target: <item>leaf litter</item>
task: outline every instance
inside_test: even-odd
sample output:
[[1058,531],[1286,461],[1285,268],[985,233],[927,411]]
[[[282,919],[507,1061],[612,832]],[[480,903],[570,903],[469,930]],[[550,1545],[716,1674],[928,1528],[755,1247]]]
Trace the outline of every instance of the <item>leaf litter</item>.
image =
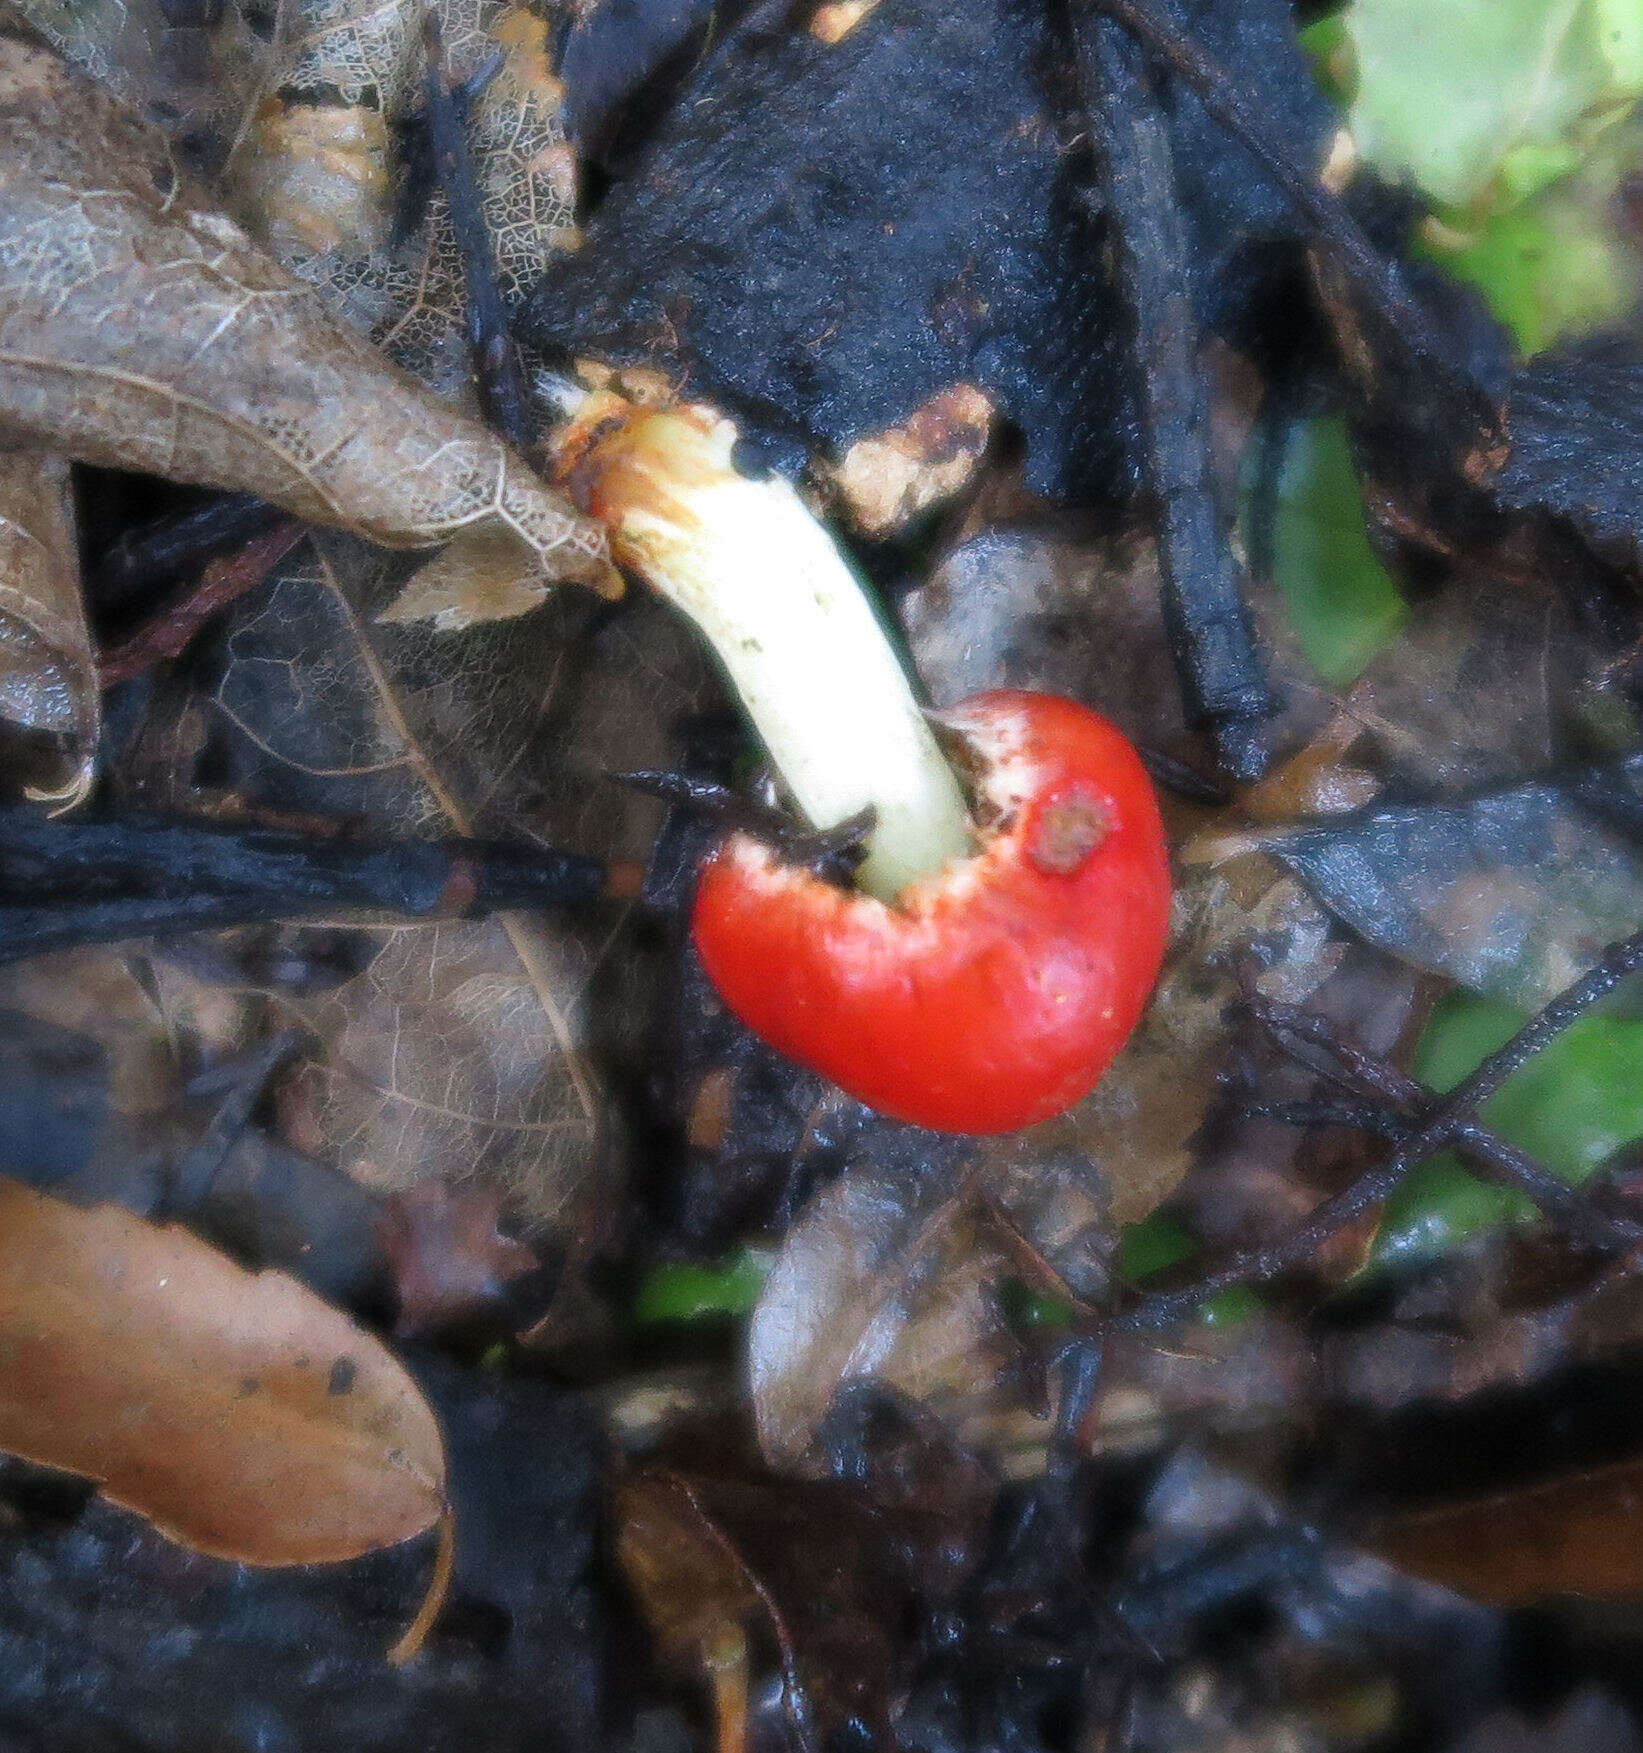
[[[1151,87],[1081,85],[1051,14],[947,16],[911,0],[788,20],[773,9],[442,4],[437,15],[475,183],[428,177],[422,17],[403,4],[74,8],[26,0],[28,21],[128,107],[8,35],[12,289],[0,288],[0,424],[37,454],[5,465],[48,491],[16,521],[6,783],[91,800],[95,820],[155,808],[236,835],[473,837],[649,866],[644,892],[584,917],[267,919],[20,963],[0,980],[8,1166],[95,1207],[55,1206],[65,1249],[181,1248],[244,1322],[275,1281],[353,1345],[397,1321],[408,1407],[441,1407],[457,1521],[451,1606],[403,1679],[380,1678],[393,1551],[269,1600],[350,1663],[352,1744],[395,1749],[478,1718],[496,1745],[907,1747],[1219,1746],[1516,1745],[1507,1604],[1618,1590],[1635,1455],[1636,1139],[1621,1125],[1634,945],[1559,998],[1637,926],[1635,382],[1626,343],[1519,358],[1635,309],[1606,282],[1525,304],[1523,237],[1565,198],[1615,230],[1591,271],[1622,261],[1633,41],[1617,8],[1517,6],[1487,27],[1540,57],[1529,105],[1483,56],[1418,70],[1507,106],[1406,134],[1411,43],[1394,4],[1357,0],[1354,103],[1343,116],[1310,84],[1285,6],[1141,8]],[[607,583],[600,536],[476,418],[462,203],[486,221],[505,328],[545,430],[579,378],[719,394],[772,458],[858,522],[855,552],[894,606],[935,704],[993,685],[1051,687],[1108,712],[1142,747],[1166,793],[1180,889],[1169,963],[1143,1028],[1086,1104],[1022,1136],[971,1148],[883,1121],[751,1041],[714,1001],[681,929],[691,870],[718,830],[698,791],[613,784],[634,771],[758,786],[705,656],[660,607],[550,594],[551,578]],[[139,1745],[171,1745],[161,1680],[250,1695],[281,1734],[336,1701],[273,1662],[248,1681],[208,1630],[187,1658],[161,1652],[216,1573],[135,1537],[156,1604],[118,1619],[139,1660],[58,1697],[119,1696]],[[1243,596],[1266,777],[1240,781],[1194,665],[1214,616],[1145,492],[1164,454],[1136,428],[1189,389],[1205,430],[1180,434],[1209,569]],[[302,518],[108,595],[106,556],[133,532],[89,465],[256,493]],[[0,1635],[37,1649],[54,1599],[84,1600],[57,1515],[107,1568],[113,1512],[5,1463],[0,1562],[48,1579],[0,1606]],[[204,1552],[281,1533],[193,1422],[185,1512],[117,1485],[107,1456],[9,1440],[15,1451],[89,1472]],[[1168,349],[1127,322],[1148,201],[1176,204],[1196,340],[1173,351],[1195,380],[1167,387]],[[99,1357],[185,1389],[168,1309]],[[1439,1075],[1469,991],[1509,1005],[1484,1057]],[[1554,1604],[1566,1651],[1548,1693],[1608,1683],[1581,1621]],[[693,1277],[692,1321],[633,1321],[697,1260],[730,1255],[758,1269]],[[393,1500],[347,1480],[289,1506],[355,1528]],[[545,1373],[586,1385],[624,1456],[592,1455]],[[1170,160],[1126,185],[1087,150],[1134,137]],[[1437,1243],[1418,1260],[1384,1245],[1413,1202]],[[1511,1227],[1468,1221],[1446,1148]],[[596,1499],[628,1592],[590,1568]],[[227,502],[148,484],[154,506],[209,518]],[[324,1419],[273,1451],[284,1466],[338,1438]],[[1451,262],[1517,329],[1508,336],[1431,260]],[[249,1273],[165,1219],[314,1288]],[[620,1620],[615,1683],[589,1627]],[[886,94],[920,119],[882,142]]]

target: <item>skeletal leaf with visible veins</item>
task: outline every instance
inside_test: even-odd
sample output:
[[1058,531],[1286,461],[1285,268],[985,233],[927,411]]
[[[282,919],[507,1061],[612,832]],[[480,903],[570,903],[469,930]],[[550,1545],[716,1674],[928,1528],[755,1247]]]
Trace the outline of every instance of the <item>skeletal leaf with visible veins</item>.
[[[397,243],[389,238],[383,163],[391,121],[414,111],[424,69],[420,33],[422,0],[364,4],[353,0],[296,0],[291,31],[267,82],[278,95],[263,107],[234,171],[236,209],[279,258],[396,361],[454,400],[470,394],[463,269],[444,196],[436,190],[419,233]],[[573,240],[574,159],[560,123],[561,86],[551,71],[547,25],[526,8],[498,0],[440,0],[437,10],[448,76],[458,82],[488,74],[472,105],[467,135],[479,202],[494,242],[499,289],[509,310],[515,309],[550,253]]]
[[436,566],[459,573],[478,547],[492,589],[512,590],[526,607],[555,579],[608,580],[602,537],[495,436],[438,401],[333,321],[315,294],[255,248],[236,224],[202,204],[180,176],[163,137],[48,52],[14,37],[0,37],[0,429],[81,460],[257,493],[315,521],[350,528],[392,548],[452,543]]
[[100,696],[94,658],[81,599],[68,466],[62,458],[35,452],[0,452],[0,717],[34,743],[4,775],[9,790],[15,771],[36,791],[69,797],[82,793],[88,784],[100,725]]

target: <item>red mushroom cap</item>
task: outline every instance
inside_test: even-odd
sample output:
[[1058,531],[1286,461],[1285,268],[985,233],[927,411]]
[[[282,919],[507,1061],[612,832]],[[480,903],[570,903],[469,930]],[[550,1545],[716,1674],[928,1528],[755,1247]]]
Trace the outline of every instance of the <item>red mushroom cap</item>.
[[983,826],[980,850],[903,893],[894,907],[811,876],[741,834],[728,841],[704,869],[695,911],[695,935],[706,969],[731,1011],[767,1042],[885,1114],[938,1130],[978,1134],[1008,1131],[1055,1115],[1093,1089],[1138,1021],[1158,974],[1168,933],[1172,892],[1167,847],[1156,795],[1141,760],[1125,737],[1102,717],[1066,699],[1016,690],[979,694],[944,717],[972,743],[984,768],[978,786]]

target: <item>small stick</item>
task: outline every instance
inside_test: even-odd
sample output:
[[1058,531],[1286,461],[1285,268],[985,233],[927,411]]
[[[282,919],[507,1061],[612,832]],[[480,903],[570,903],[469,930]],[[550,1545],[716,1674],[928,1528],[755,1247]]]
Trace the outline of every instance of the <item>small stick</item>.
[[1166,625],[1189,716],[1209,726],[1222,767],[1239,779],[1257,778],[1267,762],[1261,723],[1274,709],[1229,540],[1217,504],[1210,449],[1208,399],[1198,357],[1198,332],[1191,299],[1190,261],[1165,116],[1149,85],[1144,57],[1137,43],[1116,23],[1080,8],[1074,26],[1085,112],[1097,150],[1114,233],[1117,280],[1126,305],[1138,369],[1142,473],[1158,509],[1158,536]]
[[230,1069],[233,1079],[198,1143],[171,1169],[154,1221],[192,1213],[206,1197],[220,1169],[243,1134],[271,1078],[297,1050],[302,1036],[297,1029],[284,1029]]
[[162,661],[179,656],[212,618],[238,598],[262,583],[271,571],[307,533],[307,526],[296,519],[281,518],[273,527],[254,537],[237,552],[212,561],[195,584],[166,602],[140,630],[99,656],[98,670],[100,685],[106,689],[144,672]]
[[1454,1142],[1476,1124],[1475,1111],[1530,1058],[1643,965],[1643,931],[1611,945],[1596,965],[1557,997],[1447,1095],[1437,1099],[1415,1126],[1408,1130],[1387,1161],[1317,1207],[1307,1220],[1288,1235],[1264,1246],[1235,1253],[1218,1268],[1188,1287],[1148,1297],[1104,1323],[1108,1331],[1128,1331],[1161,1326],[1188,1315],[1208,1296],[1238,1285],[1273,1278],[1310,1258],[1325,1241],[1389,1195],[1416,1163]]
[[431,5],[424,11],[422,31],[426,59],[425,94],[428,128],[436,174],[447,201],[465,276],[469,338],[478,397],[488,420],[502,436],[517,447],[527,448],[533,436],[529,407],[514,341],[498,283],[491,239],[480,202],[464,124],[466,105],[456,102],[445,72],[443,43],[437,13]]
[[636,892],[639,876],[632,867],[565,852],[473,840],[434,841],[325,839],[256,830],[241,831],[146,815],[63,822],[27,808],[0,809],[0,963],[80,944],[325,916],[342,909],[364,909],[417,919],[480,917],[509,909],[575,909]]
[[[1458,1129],[1450,1144],[1491,1180],[1522,1192],[1548,1215],[1597,1245],[1633,1242],[1643,1231],[1627,1220],[1599,1213],[1582,1193],[1537,1163],[1531,1156],[1474,1119]],[[1276,1004],[1255,994],[1251,1000],[1252,1015],[1291,1054],[1297,1039],[1319,1048],[1334,1064],[1325,1074],[1343,1078],[1350,1086],[1394,1107],[1407,1120],[1419,1120],[1438,1100],[1436,1092],[1383,1059],[1337,1035],[1325,1019],[1299,1007]]]
[[[1490,1182],[1525,1195],[1548,1217],[1587,1242],[1599,1247],[1625,1246],[1643,1238],[1643,1225],[1599,1211],[1582,1193],[1541,1166],[1532,1157],[1474,1120],[1458,1127],[1448,1144]],[[1408,1122],[1365,1102],[1326,1101],[1252,1102],[1242,1110],[1248,1115],[1303,1129],[1335,1127],[1372,1133],[1395,1143],[1409,1134]]]
[[161,518],[126,532],[97,557],[88,582],[88,596],[102,609],[116,609],[159,584],[188,575],[204,562],[268,530],[286,517],[280,509],[246,492],[220,495],[192,512]]
[[610,775],[616,782],[746,832],[772,845],[785,861],[846,882],[864,854],[864,843],[875,825],[876,811],[869,805],[828,829],[811,830],[780,810],[723,785],[681,773],[653,770],[638,770]]

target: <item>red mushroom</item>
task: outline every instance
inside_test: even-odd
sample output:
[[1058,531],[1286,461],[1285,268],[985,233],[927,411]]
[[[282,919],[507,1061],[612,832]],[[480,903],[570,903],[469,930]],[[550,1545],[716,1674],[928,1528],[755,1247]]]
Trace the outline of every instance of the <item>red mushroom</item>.
[[870,804],[876,814],[854,891],[835,886],[745,836],[733,836],[704,869],[693,925],[703,961],[727,1005],[762,1038],[886,1114],[936,1129],[970,1133],[1004,1132],[1063,1111],[1095,1085],[1139,1019],[1162,962],[1170,911],[1169,859],[1156,797],[1138,755],[1112,724],[1067,699],[1016,691],[982,694],[943,718],[969,744],[978,768],[976,821],[857,579],[785,480],[750,481],[733,466],[734,427],[705,408],[632,409],[612,397],[592,397],[561,444],[561,471],[586,506],[608,524],[614,552],[693,617],[714,647],[795,803],[817,829],[832,827]]

